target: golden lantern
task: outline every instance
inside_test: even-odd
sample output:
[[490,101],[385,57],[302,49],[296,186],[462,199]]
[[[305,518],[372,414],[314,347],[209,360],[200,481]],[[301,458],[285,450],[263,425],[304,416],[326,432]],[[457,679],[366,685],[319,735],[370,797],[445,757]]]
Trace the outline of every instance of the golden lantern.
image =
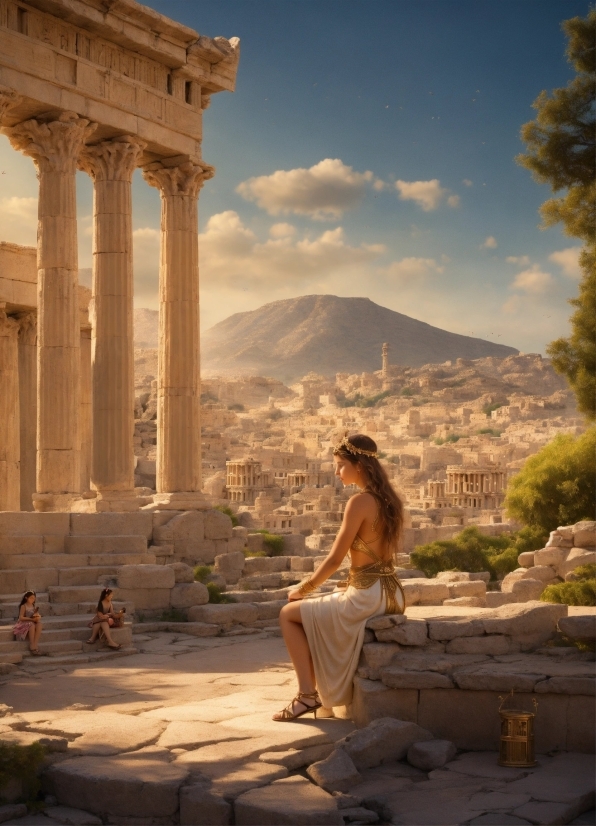
[[514,693],[512,689],[506,698],[499,697],[500,702],[499,711],[501,723],[500,750],[498,764],[507,767],[531,767],[536,765],[534,746],[534,720],[538,704],[533,697],[534,711],[505,707],[507,701],[512,700]]

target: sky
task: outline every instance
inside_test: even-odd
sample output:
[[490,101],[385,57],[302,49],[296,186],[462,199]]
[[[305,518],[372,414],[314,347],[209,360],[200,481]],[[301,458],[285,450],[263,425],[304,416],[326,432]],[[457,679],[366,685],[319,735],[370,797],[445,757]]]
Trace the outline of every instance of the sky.
[[[535,116],[531,105],[540,92],[565,85],[574,74],[566,59],[561,20],[588,13],[589,3],[579,0],[296,0],[149,0],[150,7],[209,36],[240,37],[241,51],[236,92],[215,94],[204,116],[203,159],[216,167],[216,177],[206,183],[199,198],[201,322],[204,330],[235,312],[255,309],[271,301],[315,293],[367,297],[379,304],[444,329],[542,353],[549,341],[569,332],[567,299],[577,295],[579,241],[554,228],[540,230],[538,208],[551,194],[548,186],[537,184],[514,157],[521,151],[520,126]],[[13,152],[5,137],[0,137],[0,240],[35,244],[37,183],[32,160]],[[160,197],[136,171],[133,182],[135,306],[157,308]],[[78,172],[79,266],[91,267],[92,184],[86,174]]]

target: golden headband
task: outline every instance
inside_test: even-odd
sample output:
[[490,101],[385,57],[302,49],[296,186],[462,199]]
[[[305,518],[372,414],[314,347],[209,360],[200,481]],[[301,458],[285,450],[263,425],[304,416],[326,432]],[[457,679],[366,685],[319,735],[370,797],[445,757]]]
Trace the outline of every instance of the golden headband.
[[376,451],[372,451],[357,447],[352,444],[346,434],[340,442],[334,446],[333,452],[336,453],[343,448],[353,455],[362,455],[378,459],[379,455]]

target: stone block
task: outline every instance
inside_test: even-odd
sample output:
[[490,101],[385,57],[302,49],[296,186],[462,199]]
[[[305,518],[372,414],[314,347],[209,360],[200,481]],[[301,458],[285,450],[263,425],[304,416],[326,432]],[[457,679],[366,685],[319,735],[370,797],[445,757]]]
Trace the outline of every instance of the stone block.
[[377,680],[364,679],[357,676],[354,680],[354,687],[352,705],[352,713],[355,723],[360,727],[366,726],[375,719],[389,717],[417,723],[418,689],[390,689]]
[[432,739],[432,734],[415,723],[386,717],[374,720],[364,728],[355,731],[336,743],[336,748],[343,748],[351,758],[354,764],[359,771],[390,762],[403,759],[413,743]]
[[258,619],[258,611],[256,605],[248,603],[240,604],[237,603],[233,604],[207,604],[193,607],[189,609],[188,614],[189,621],[194,622],[202,622],[221,625],[233,624],[250,624]]
[[419,590],[419,598],[418,600],[420,605],[441,605],[443,601],[449,597],[449,590],[446,583],[440,582],[435,580],[419,579],[413,579],[404,584],[416,583]]
[[278,618],[282,607],[286,604],[286,600],[276,600],[274,601],[268,601],[256,603],[257,615],[257,620],[265,620],[276,619]]
[[218,510],[208,510],[203,513],[204,519],[204,538],[209,539],[217,540],[220,539],[231,539],[233,536],[233,526],[230,517]]
[[512,592],[513,584],[521,579],[525,576],[526,570],[525,568],[520,568],[512,572],[511,572],[504,577],[501,583],[501,593],[508,593]]
[[276,781],[264,788],[251,789],[236,799],[234,807],[236,826],[343,826],[344,822],[334,797],[302,777],[297,775]]
[[570,552],[565,561],[560,564],[557,569],[557,573],[561,578],[565,578],[566,574],[574,570],[580,566],[591,564],[596,564],[596,551],[593,551],[578,547],[574,547]]
[[363,780],[352,760],[344,750],[340,748],[333,750],[327,758],[312,764],[307,768],[307,774],[317,785],[329,792],[339,791],[346,792]]
[[446,740],[433,740],[435,739],[424,742],[418,742],[413,744],[409,749],[407,755],[408,764],[427,772],[440,768],[450,761],[455,757],[457,749],[453,742]]
[[475,597],[459,597],[457,598],[444,600],[442,604],[447,606],[476,607],[480,607],[478,608],[486,607],[486,602],[485,598]]
[[314,561],[312,557],[306,557],[294,556],[290,558],[290,570],[298,572],[310,572],[314,571]]
[[518,557],[518,564],[520,567],[527,568],[534,566],[534,552],[522,552]]
[[562,617],[558,623],[559,630],[570,639],[589,642],[596,640],[596,616],[592,614],[586,614],[584,615]]
[[27,570],[3,570],[0,579],[0,593],[5,594],[14,594],[20,592],[24,592],[26,589],[26,582]]
[[573,535],[573,545],[584,548],[592,548],[596,547],[596,521],[584,521],[578,523],[574,526],[572,531]]
[[282,573],[271,573],[269,574],[255,575],[238,579],[236,587],[241,590],[261,590],[265,588],[270,589],[279,589],[282,584]]
[[70,807],[60,806],[51,806],[44,808],[44,812],[52,821],[69,826],[101,826],[102,822],[101,819],[88,812]]
[[417,689],[415,690],[434,688],[453,688],[453,682],[446,674],[442,674],[435,671],[408,670],[395,666],[390,666],[380,671],[380,676],[384,685],[390,688],[397,689]]
[[512,594],[518,602],[526,602],[536,600],[538,600],[547,584],[544,581],[535,579],[528,579],[524,578],[514,582],[511,591]]
[[168,563],[166,567],[167,567],[174,571],[175,579],[175,584],[186,583],[190,583],[194,582],[194,573],[192,567],[180,562],[174,562],[172,563]]
[[306,556],[309,552],[306,546],[306,538],[300,534],[285,534],[283,540],[283,556]]
[[555,676],[536,684],[534,690],[537,693],[555,693],[571,695],[579,695],[596,696],[596,681],[593,676]]
[[573,534],[569,535],[570,534],[563,535],[563,532],[558,529],[554,530],[556,531],[551,531],[548,539],[546,543],[546,547],[554,547],[569,546],[572,544]]
[[470,597],[478,597],[483,598],[486,593],[486,584],[482,581],[461,581],[461,582],[448,583],[449,598]]
[[118,588],[116,595],[116,602],[125,602],[134,604],[135,610],[144,609],[157,609],[168,608],[170,605],[171,588],[136,588],[126,589]]
[[[565,749],[570,752],[594,753],[594,732],[596,728],[596,705],[592,696],[575,695],[569,698],[565,708],[566,712],[565,725]],[[561,712],[560,708],[552,710]]]
[[84,536],[67,536],[64,540],[64,548],[66,553],[73,554],[137,553],[147,553],[147,539],[142,535],[102,536]]
[[173,588],[175,584],[175,573],[170,567],[159,565],[124,565],[118,569],[118,588],[129,590],[138,588],[143,589],[158,589]]
[[334,744],[330,743],[312,746],[300,750],[292,749],[285,751],[265,752],[259,756],[259,760],[265,762],[273,763],[285,766],[290,771],[292,771],[322,760],[329,756],[334,749]]
[[536,565],[526,569],[526,572],[523,578],[528,579],[540,580],[548,584],[555,578],[553,568],[549,565]]
[[263,534],[259,533],[248,533],[246,537],[246,546],[250,552],[256,553],[260,552],[264,552],[265,548],[264,543],[264,538]]
[[83,757],[61,762],[50,767],[45,773],[54,794],[61,804],[87,810],[103,818],[171,818],[177,813],[179,805],[178,797],[180,788],[188,775],[188,770],[181,766],[156,760],[119,756],[107,759],[102,757]]
[[428,632],[430,640],[448,641],[459,637],[474,636],[480,636],[484,631],[483,622],[479,619],[462,619],[454,620],[428,619]]
[[245,541],[247,537],[249,532],[247,528],[241,525],[237,525],[233,527],[233,538],[239,538]]
[[56,569],[39,569],[37,570],[28,570],[26,577],[26,587],[37,592],[45,592],[49,587],[59,585],[59,571]]
[[[498,709],[498,692],[464,691],[456,689],[429,689],[420,691],[420,697],[418,709],[418,723],[433,732],[436,737],[454,742],[458,748],[477,751],[485,749],[497,751],[500,732]],[[496,754],[492,761],[496,764]]]
[[224,576],[227,574],[241,574],[245,564],[245,558],[243,552],[235,552],[222,554],[215,557],[215,570]]
[[502,593],[497,591],[493,592],[488,591],[485,596],[485,603],[487,608],[497,608],[510,603],[516,602],[516,600],[512,593]]
[[44,541],[42,536],[20,536],[0,535],[0,555],[42,554],[43,550]]
[[183,786],[180,791],[180,826],[226,826],[232,822],[232,807],[224,798],[212,793],[205,784],[197,785]]
[[425,620],[415,619],[408,619],[405,623],[386,629],[375,631],[375,636],[379,642],[394,642],[406,646],[423,646],[428,640],[427,624]]
[[546,547],[546,548],[538,550],[534,552],[534,566],[549,566],[556,570],[561,563],[565,560],[570,551],[570,547]]
[[494,656],[508,654],[511,646],[510,639],[502,635],[486,635],[488,636],[470,637],[461,637],[451,640],[446,647],[446,653],[451,654],[484,654]]
[[0,805],[0,823],[2,823],[11,820],[16,820],[26,816],[27,814],[27,806],[23,804],[12,803],[7,805]]
[[545,640],[555,632],[559,619],[567,615],[567,606],[533,601],[521,604],[517,603],[502,606],[494,611],[491,617],[484,618],[479,621],[484,632],[488,634],[504,634],[510,636],[518,636],[532,634],[546,634]]
[[439,573],[435,576],[436,581],[440,581],[445,583],[449,583],[466,582],[470,581],[470,573],[466,572],[452,571],[444,571]]
[[397,653],[401,650],[399,645],[395,643],[388,643],[372,642],[363,644],[360,663],[368,670],[370,679],[378,679],[379,670],[389,665]]
[[43,536],[47,534],[54,534],[67,535],[70,530],[70,514],[63,513],[14,512],[6,511],[0,513],[0,536],[7,535],[14,535]]
[[106,513],[70,513],[70,535],[104,536],[142,535],[149,539],[153,531],[153,521],[151,513],[136,512],[128,513],[104,512]]
[[202,540],[179,540],[177,544],[178,549],[177,554],[179,559],[192,566],[199,564],[213,564],[216,556],[216,541],[204,539]]
[[209,592],[206,586],[199,582],[193,582],[191,583],[181,583],[177,584],[172,588],[170,598],[170,603],[173,608],[188,608],[203,605],[209,602]]
[[171,532],[175,545],[178,540],[200,540],[204,538],[204,516],[202,512],[198,511],[186,511],[175,516],[167,523],[167,527]]
[[243,576],[250,576],[263,573],[274,573],[288,570],[290,560],[286,557],[250,557],[245,559],[243,571]]
[[594,805],[595,773],[594,755],[571,753],[564,753],[553,757],[551,761],[538,772],[531,773],[527,777],[508,783],[507,792],[513,794],[520,793],[529,795],[536,801],[576,804],[579,811],[584,811]]
[[530,801],[514,809],[514,816],[523,819],[519,822],[537,824],[562,824],[574,822],[582,807],[576,803],[563,803]]

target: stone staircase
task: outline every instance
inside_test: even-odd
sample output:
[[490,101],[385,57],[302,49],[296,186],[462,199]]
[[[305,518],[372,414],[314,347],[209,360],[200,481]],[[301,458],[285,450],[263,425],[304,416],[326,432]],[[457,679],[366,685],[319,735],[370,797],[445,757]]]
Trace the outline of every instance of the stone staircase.
[[[88,623],[96,608],[101,589],[112,584],[121,565],[134,564],[156,564],[156,555],[147,551],[152,517],[132,515],[124,521],[120,517],[125,515],[87,515],[20,513],[0,513],[0,675],[21,668],[32,671],[136,652],[132,647],[132,633],[130,621],[121,629],[114,629],[114,639],[124,646],[118,653],[99,643],[91,647],[83,645],[90,633]],[[30,656],[28,642],[15,642],[10,628],[17,618],[22,595],[27,589],[35,590],[43,624],[40,648],[47,656]],[[133,602],[116,602],[117,607],[126,607],[128,617],[132,619],[135,607]]]

